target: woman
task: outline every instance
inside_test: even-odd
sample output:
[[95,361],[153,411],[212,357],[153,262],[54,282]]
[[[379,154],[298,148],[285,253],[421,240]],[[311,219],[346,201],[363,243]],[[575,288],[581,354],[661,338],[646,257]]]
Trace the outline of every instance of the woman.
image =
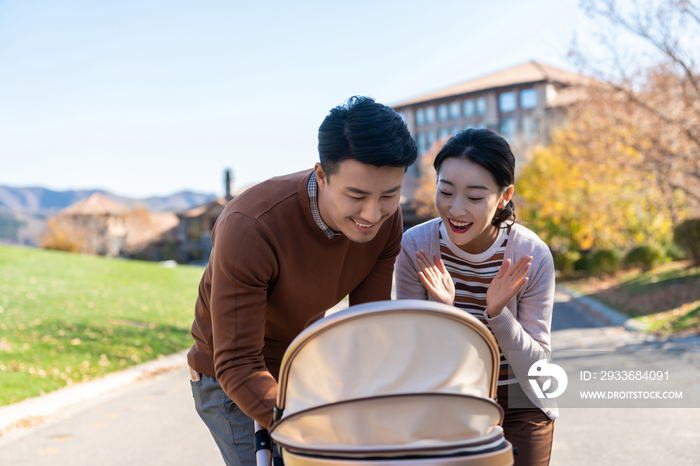
[[534,393],[528,381],[528,371],[534,362],[550,357],[550,334],[554,287],[554,270],[552,258],[548,248],[535,233],[516,223],[513,203],[515,160],[507,141],[488,129],[468,129],[453,136],[437,154],[434,164],[437,175],[436,204],[440,217],[410,229],[404,235],[401,252],[396,263],[397,298],[402,299],[428,299],[453,305],[470,313],[492,330],[501,351],[501,362],[497,392],[498,400],[505,413],[503,425],[505,436],[518,450],[516,465],[548,465],[551,453],[554,420],[558,415],[556,407],[548,400],[540,400]]

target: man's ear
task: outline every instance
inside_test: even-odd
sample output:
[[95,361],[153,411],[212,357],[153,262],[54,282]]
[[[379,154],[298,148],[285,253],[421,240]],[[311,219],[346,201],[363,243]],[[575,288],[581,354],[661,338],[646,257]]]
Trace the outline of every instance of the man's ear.
[[505,191],[502,195],[497,207],[501,209],[505,207],[512,198],[514,193],[514,185],[510,185]]
[[323,168],[321,163],[315,163],[314,170],[318,185],[320,191],[324,190],[328,182],[328,177]]

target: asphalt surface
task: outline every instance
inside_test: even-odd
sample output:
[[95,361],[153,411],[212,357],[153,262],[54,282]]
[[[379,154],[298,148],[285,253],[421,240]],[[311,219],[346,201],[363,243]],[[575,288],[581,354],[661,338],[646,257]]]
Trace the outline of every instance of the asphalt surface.
[[[223,465],[222,460],[213,440],[194,410],[187,369],[183,361],[179,368],[146,376],[124,387],[103,393],[47,415],[40,426],[11,429],[0,436],[0,466],[28,465],[76,466],[89,465]],[[621,408],[610,409],[560,408],[560,417],[556,422],[551,465],[700,465],[700,409]],[[557,292],[553,323],[553,351],[568,349],[608,349],[624,347],[655,350],[659,357],[685,373],[690,380],[700,381],[700,358],[696,342],[686,343],[660,342],[616,326],[605,325],[571,302],[569,296]]]

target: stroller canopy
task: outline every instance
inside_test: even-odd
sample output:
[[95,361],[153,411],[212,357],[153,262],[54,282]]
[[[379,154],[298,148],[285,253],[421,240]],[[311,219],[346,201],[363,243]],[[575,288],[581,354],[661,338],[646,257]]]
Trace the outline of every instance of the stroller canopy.
[[451,306],[425,301],[402,300],[372,303],[353,307],[320,320],[301,333],[291,344],[284,356],[280,373],[277,406],[282,415],[271,429],[274,441],[295,451],[371,455],[401,451],[412,454],[437,450],[446,453],[468,446],[482,448],[503,440],[499,425],[504,414],[494,401],[499,360],[498,347],[490,331],[475,318]]

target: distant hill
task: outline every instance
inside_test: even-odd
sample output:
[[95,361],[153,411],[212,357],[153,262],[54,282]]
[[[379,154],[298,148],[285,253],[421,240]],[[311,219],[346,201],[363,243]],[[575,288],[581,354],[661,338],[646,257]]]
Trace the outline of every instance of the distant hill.
[[81,190],[55,191],[39,187],[18,187],[0,186],[0,210],[5,211],[19,212],[34,215],[50,215],[77,202],[87,198],[94,193],[98,192],[110,199],[130,207],[142,206],[152,212],[173,211],[182,211],[205,203],[214,198],[215,194],[197,193],[188,191],[176,193],[168,196],[151,197],[142,199],[138,199],[119,196],[103,190]]
[[36,246],[40,242],[46,218],[54,215],[59,211],[86,198],[97,192],[112,200],[130,207],[141,206],[152,212],[163,212],[167,211],[180,212],[204,204],[217,197],[213,194],[199,193],[187,191],[177,193],[167,196],[161,196],[138,199],[119,196],[103,190],[81,190],[55,191],[39,187],[18,187],[0,186],[0,242]]

